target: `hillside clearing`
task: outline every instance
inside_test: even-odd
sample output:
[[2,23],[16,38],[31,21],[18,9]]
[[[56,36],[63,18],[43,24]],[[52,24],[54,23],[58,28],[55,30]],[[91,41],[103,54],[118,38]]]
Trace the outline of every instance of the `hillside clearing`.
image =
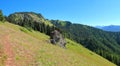
[[[36,31],[30,31],[25,28],[6,22],[4,23],[0,23],[0,41],[0,45],[4,44],[3,40],[2,42],[1,39],[5,38],[3,36],[7,34],[9,35],[9,40],[11,47],[11,48],[14,53],[14,62],[16,65],[17,66],[115,66],[114,64],[101,57],[96,54],[92,52],[72,41],[68,39],[67,40],[67,49],[64,49],[60,47],[53,45],[49,43],[49,36],[46,35]],[[4,53],[7,55],[5,60],[7,60],[9,57],[7,53]],[[0,62],[1,66],[4,65],[2,66],[6,65],[2,62]],[[12,66],[11,64],[10,66]]]

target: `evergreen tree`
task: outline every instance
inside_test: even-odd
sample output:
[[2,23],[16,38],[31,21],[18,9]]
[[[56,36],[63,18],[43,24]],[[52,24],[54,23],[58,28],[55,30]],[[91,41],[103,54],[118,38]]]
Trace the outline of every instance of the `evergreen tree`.
[[3,15],[2,10],[0,10],[0,21],[5,21],[5,19]]

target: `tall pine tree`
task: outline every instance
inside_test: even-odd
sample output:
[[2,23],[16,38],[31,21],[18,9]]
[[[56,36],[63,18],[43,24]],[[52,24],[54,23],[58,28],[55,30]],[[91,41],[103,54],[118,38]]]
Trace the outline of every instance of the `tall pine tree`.
[[0,21],[5,21],[2,11],[1,9],[0,12]]

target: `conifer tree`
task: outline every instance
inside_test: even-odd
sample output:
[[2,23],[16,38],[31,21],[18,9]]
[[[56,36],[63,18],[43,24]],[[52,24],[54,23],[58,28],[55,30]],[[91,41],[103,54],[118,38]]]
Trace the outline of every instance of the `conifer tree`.
[[0,12],[0,21],[5,21],[2,11],[1,9]]

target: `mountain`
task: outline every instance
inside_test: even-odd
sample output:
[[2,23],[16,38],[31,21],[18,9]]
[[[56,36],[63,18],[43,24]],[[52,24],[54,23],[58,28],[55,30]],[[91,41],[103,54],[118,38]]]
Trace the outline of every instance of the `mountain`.
[[31,31],[26,28],[13,24],[12,24],[8,22],[3,22],[5,23],[0,22],[0,59],[0,66],[8,66],[6,65],[13,66],[47,66],[89,66],[87,65],[92,66],[115,66],[114,64],[105,59],[85,48],[79,44],[68,39],[65,40],[67,40],[67,44],[66,49],[64,49],[58,46],[53,45],[47,40],[49,40],[49,36],[48,36],[43,33],[37,31],[31,30]]
[[25,27],[30,30],[33,29],[37,31],[39,31],[48,35],[50,35],[50,32],[54,30],[54,27],[52,23],[47,20],[40,14],[39,14],[32,12],[18,12],[11,14],[6,18],[8,19],[5,19],[11,23],[19,25]]
[[48,25],[53,25],[49,22],[47,22],[49,21],[45,19],[41,14],[32,12],[15,12],[17,13],[10,14],[7,19],[8,21],[16,24],[19,24],[23,26],[23,23],[26,22],[39,22],[44,23]]
[[[72,24],[72,23],[68,21],[54,20],[50,20],[43,18],[45,17],[41,17],[42,15],[40,14],[28,12],[16,12],[18,13],[14,13],[8,16],[7,21],[9,21],[11,23],[16,24],[22,26],[26,28],[30,31],[32,32],[32,30],[38,31],[50,36],[50,32],[57,29],[58,30],[66,37],[77,42],[81,44],[85,47],[93,51],[102,56],[110,61],[111,61],[118,65],[120,64],[119,59],[120,61],[120,55],[119,57],[120,51],[120,47],[119,42],[120,44],[119,37],[120,39],[119,35],[120,35],[119,33],[106,32],[102,30],[91,27],[86,25],[76,24]],[[25,31],[21,29],[22,31],[27,32]],[[81,50],[79,49],[78,49],[79,52]],[[74,51],[75,53],[77,50]]]
[[120,65],[120,61],[119,63],[120,59],[120,33],[118,32],[107,32],[100,29],[95,28],[90,26],[79,24],[75,24],[68,21],[55,20],[51,20],[51,24],[52,22],[56,27],[61,29],[64,33],[64,34],[67,38],[71,38],[70,39],[75,41],[81,44],[85,47],[93,51],[107,59],[117,64],[118,65]]
[[108,26],[97,26],[95,27],[103,30],[106,31],[116,32],[120,32],[120,26],[116,25],[112,25]]

